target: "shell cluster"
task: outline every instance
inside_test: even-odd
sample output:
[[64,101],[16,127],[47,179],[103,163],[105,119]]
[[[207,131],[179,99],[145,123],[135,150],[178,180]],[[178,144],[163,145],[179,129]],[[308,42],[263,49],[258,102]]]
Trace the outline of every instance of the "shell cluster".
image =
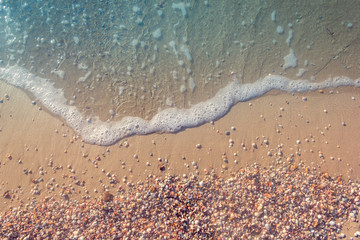
[[139,182],[126,190],[119,191],[116,196],[105,201],[89,199],[79,201],[73,200],[57,201],[49,197],[40,202],[30,204],[7,211],[0,218],[0,237],[11,239],[17,238],[28,239],[55,236],[59,239],[171,239],[175,238],[188,239],[249,239],[256,236],[260,239],[332,239],[338,236],[346,236],[341,230],[345,221],[358,221],[360,202],[360,184],[355,181],[345,181],[341,177],[333,178],[327,173],[315,173],[307,168],[305,171],[288,167],[264,170],[255,165],[239,171],[226,178],[222,178],[211,171],[203,177],[189,176],[184,177],[167,175],[162,177],[149,176],[144,182]]

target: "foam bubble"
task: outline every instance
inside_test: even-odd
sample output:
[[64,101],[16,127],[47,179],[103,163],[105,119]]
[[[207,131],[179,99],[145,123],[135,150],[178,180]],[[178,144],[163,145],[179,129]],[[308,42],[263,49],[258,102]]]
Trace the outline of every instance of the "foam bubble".
[[352,80],[346,77],[338,77],[332,78],[320,83],[314,83],[307,80],[290,80],[282,76],[269,76],[250,84],[240,84],[236,79],[223,88],[219,90],[215,96],[207,101],[201,102],[188,109],[169,108],[160,112],[150,120],[146,120],[136,117],[126,117],[119,121],[115,122],[104,122],[93,116],[91,121],[87,121],[77,108],[73,106],[66,105],[66,101],[63,91],[55,88],[49,80],[34,75],[24,68],[17,66],[8,67],[0,68],[0,79],[8,83],[31,92],[47,109],[64,119],[78,134],[82,136],[83,140],[88,143],[100,145],[110,145],[125,137],[137,134],[142,135],[157,132],[176,132],[189,127],[195,127],[210,121],[215,120],[225,115],[234,104],[252,99],[263,95],[271,90],[279,90],[287,92],[301,92],[314,90],[322,88],[333,88],[341,86],[355,86],[360,87],[360,79]]

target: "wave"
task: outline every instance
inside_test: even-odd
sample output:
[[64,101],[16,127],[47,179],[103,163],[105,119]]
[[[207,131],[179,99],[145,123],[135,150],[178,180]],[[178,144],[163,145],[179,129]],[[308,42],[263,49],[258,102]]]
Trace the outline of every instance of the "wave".
[[312,82],[305,80],[292,80],[282,76],[270,75],[253,83],[245,84],[240,84],[235,75],[233,81],[223,88],[219,90],[215,96],[208,100],[197,104],[188,109],[169,108],[161,111],[150,120],[145,120],[141,118],[128,116],[119,121],[103,122],[97,117],[90,117],[86,118],[75,106],[69,106],[62,90],[56,89],[49,79],[42,78],[33,74],[26,69],[17,65],[0,68],[0,79],[12,85],[26,90],[30,92],[51,112],[65,120],[69,126],[73,128],[77,134],[81,136],[84,142],[99,145],[111,145],[123,138],[133,135],[141,135],[159,132],[167,132],[174,133],[187,128],[199,126],[203,124],[223,117],[231,108],[235,103],[247,101],[254,98],[259,97],[272,90],[280,90],[286,92],[303,92],[326,88],[335,88],[341,86],[353,86],[360,87],[360,78],[355,80],[343,76],[332,78],[320,83]]

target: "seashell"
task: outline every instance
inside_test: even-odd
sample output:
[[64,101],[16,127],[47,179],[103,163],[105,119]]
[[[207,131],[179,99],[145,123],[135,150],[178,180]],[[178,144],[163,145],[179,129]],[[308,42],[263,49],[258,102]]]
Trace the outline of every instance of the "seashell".
[[12,160],[12,155],[9,153],[8,152],[5,156],[7,159]]
[[325,178],[326,179],[330,179],[330,177],[328,173],[327,172],[323,172],[321,175],[321,177]]

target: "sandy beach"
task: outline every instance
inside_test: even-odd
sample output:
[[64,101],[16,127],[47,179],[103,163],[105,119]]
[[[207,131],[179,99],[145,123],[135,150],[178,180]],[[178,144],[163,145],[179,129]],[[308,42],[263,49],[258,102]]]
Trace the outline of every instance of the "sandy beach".
[[359,213],[360,203],[360,82],[359,1],[215,1],[70,1],[38,0],[34,1],[0,1],[0,198],[0,239],[272,239],[360,239]]
[[[324,174],[333,180],[340,176],[344,182],[351,181],[358,182],[360,175],[360,143],[356,140],[360,129],[360,102],[359,88],[344,87],[313,92],[288,94],[273,91],[260,98],[235,105],[225,117],[199,127],[172,134],[165,133],[142,136],[133,136],[122,140],[114,145],[101,147],[84,143],[64,122],[49,113],[20,90],[0,81],[0,96],[4,96],[0,108],[1,119],[0,146],[1,165],[0,169],[1,197],[0,207],[2,214],[11,209],[31,203],[39,203],[44,199],[53,199],[53,201],[82,201],[101,200],[106,190],[115,197],[122,194],[150,177],[163,179],[167,176],[175,176],[201,179],[212,174],[227,179],[240,171],[255,164],[261,169],[279,169],[286,168],[303,173],[308,171],[317,176]],[[343,228],[347,236],[353,236],[359,227],[358,220],[354,222],[348,221],[348,229]]]

